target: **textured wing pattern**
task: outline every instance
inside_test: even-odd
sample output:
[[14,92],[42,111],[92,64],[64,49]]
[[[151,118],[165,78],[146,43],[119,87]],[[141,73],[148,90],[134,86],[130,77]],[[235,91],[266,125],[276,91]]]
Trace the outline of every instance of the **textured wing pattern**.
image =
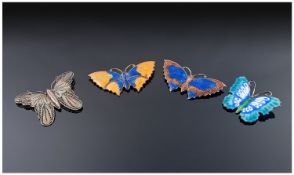
[[56,77],[55,79],[51,84],[51,89],[60,90],[64,90],[71,89],[71,85],[73,80],[74,73],[70,71],[68,72],[66,72]]
[[15,102],[16,104],[20,104],[26,106],[35,107],[37,102],[42,98],[43,98],[47,95],[45,93],[41,92],[36,92],[28,91],[15,97]]
[[225,97],[223,103],[224,107],[225,107],[228,109],[234,110],[235,109],[238,107],[250,97],[250,89],[247,78],[243,76],[241,76],[236,79],[234,83],[230,89],[230,94]]
[[65,107],[72,110],[78,110],[82,108],[82,102],[77,95],[75,95],[74,91],[73,91],[70,89],[68,90],[63,93],[62,93],[60,97],[57,97],[59,103],[63,105]]
[[29,91],[25,93],[20,95],[19,95],[15,98],[15,102],[18,104],[20,104],[28,106],[33,107],[35,112],[36,112],[40,121],[43,126],[49,126],[54,122],[55,116],[54,106],[52,102],[48,96],[45,93],[41,92],[33,92]]
[[56,77],[52,84],[53,91],[59,103],[60,103],[65,107],[72,110],[78,110],[82,108],[82,102],[77,95],[76,96],[74,92],[72,89],[72,85],[74,73],[72,72],[66,72]]
[[39,100],[36,104],[35,108],[34,109],[37,114],[40,121],[43,126],[49,126],[54,122],[55,116],[55,112],[54,107],[52,103],[48,97],[46,96],[43,98],[39,99]]
[[261,96],[259,97],[253,98],[242,110],[240,114],[242,120],[246,122],[251,123],[257,121],[259,117],[260,113],[264,115],[266,115],[270,113],[274,108],[279,107],[281,103],[279,99],[275,97],[269,96]]

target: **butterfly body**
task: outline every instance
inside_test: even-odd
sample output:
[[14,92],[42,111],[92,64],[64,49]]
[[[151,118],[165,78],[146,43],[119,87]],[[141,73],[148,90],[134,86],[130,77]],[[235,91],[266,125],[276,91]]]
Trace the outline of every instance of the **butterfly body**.
[[[120,71],[122,70],[116,68],[108,70],[109,71],[99,71],[89,74],[90,77],[93,82],[103,89],[107,90],[114,93],[119,97],[124,87],[124,89],[128,90],[132,87],[136,89],[139,92],[145,83],[149,80],[152,75],[154,71],[155,63],[154,61],[147,61],[141,63],[137,65],[130,65],[124,70],[126,71]],[[129,69],[127,68],[132,67]]]
[[188,97],[188,99],[204,96],[210,95],[220,91],[221,90],[225,87],[224,83],[218,80],[210,78],[205,77],[207,76],[201,77],[195,77],[191,72],[189,68],[190,74],[188,74],[184,68],[187,68],[181,66],[177,63],[173,61],[169,60],[165,60],[164,63],[164,75],[169,87],[170,92],[179,88],[181,89],[181,93],[187,91]]
[[58,101],[58,99],[52,90],[48,89],[47,88],[46,92],[48,96],[51,100],[55,108],[60,109],[61,107],[61,105]]
[[237,109],[235,113],[240,113],[238,112],[242,111],[243,108],[249,103],[250,103],[250,102],[252,99],[252,97],[250,97],[240,105]]
[[271,93],[267,92],[263,94],[254,94],[255,88],[255,86],[253,92],[251,95],[250,83],[252,83],[252,81],[248,81],[246,77],[242,76],[236,79],[234,83],[230,89],[230,94],[225,97],[223,101],[223,104],[225,108],[232,110],[236,110],[237,111],[235,112],[240,114],[241,118],[244,122],[252,123],[258,120],[260,113],[264,115],[266,115],[270,113],[274,108],[279,107],[281,103],[279,99],[275,97],[271,96]]
[[15,97],[15,103],[19,104],[32,107],[37,114],[40,121],[43,126],[50,126],[54,122],[55,116],[55,112],[54,108],[60,109],[62,105],[63,106],[69,109],[74,111],[78,110],[82,108],[82,102],[72,89],[71,85],[73,80],[73,76],[74,76],[73,72],[66,72],[58,76],[57,76],[51,85],[51,89],[47,89],[46,92],[38,91],[34,92],[32,91],[28,91]]

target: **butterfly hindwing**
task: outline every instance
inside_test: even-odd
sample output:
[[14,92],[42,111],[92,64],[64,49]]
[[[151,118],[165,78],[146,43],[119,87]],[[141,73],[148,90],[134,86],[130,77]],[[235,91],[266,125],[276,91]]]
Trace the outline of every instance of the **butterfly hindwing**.
[[222,82],[218,80],[210,78],[193,78],[188,84],[188,90],[187,88],[188,94],[188,99],[194,98],[198,96],[198,97],[210,95],[220,91],[221,90],[225,87],[225,84]]
[[74,91],[70,89],[71,90],[68,90],[62,94],[61,95],[61,96],[57,98],[59,103],[60,103],[65,107],[72,110],[78,110],[82,108],[82,102],[79,98],[74,92]]
[[177,63],[173,61],[169,60],[164,60],[164,76],[169,86],[169,90],[172,91],[181,87],[181,85],[185,83],[187,80],[188,76],[186,72],[182,66],[181,66]]
[[279,99],[275,97],[269,96],[261,96],[253,98],[252,98],[250,102],[243,108],[240,114],[242,120],[246,122],[251,123],[257,121],[259,117],[260,113],[264,115],[266,115],[270,113],[274,108],[279,107],[281,103]]
[[105,89],[106,89],[111,92],[116,94],[116,95],[120,96],[121,92],[122,92],[123,88],[124,81],[121,79],[117,79],[113,80],[107,85]]
[[127,83],[134,88],[139,92],[142,88],[145,83],[150,79],[154,71],[155,67],[155,61],[147,61],[139,64],[130,69],[126,74],[127,75],[126,80],[127,78]]
[[49,126],[54,122],[55,116],[55,110],[53,105],[51,101],[48,97],[49,96],[44,96],[44,98],[40,98],[36,105],[34,109],[37,114],[39,119],[41,123],[41,125],[45,126]]
[[232,94],[227,95],[224,99],[223,104],[227,109],[229,109],[233,110],[237,108],[243,103],[250,97],[250,89],[247,78],[243,76],[237,78],[232,86],[231,85],[230,92]]
[[103,89],[104,89],[116,94],[116,95],[120,96],[121,92],[123,88],[124,82],[120,73],[118,73],[110,70],[108,71],[100,71],[94,72],[90,74],[89,75],[93,82]]

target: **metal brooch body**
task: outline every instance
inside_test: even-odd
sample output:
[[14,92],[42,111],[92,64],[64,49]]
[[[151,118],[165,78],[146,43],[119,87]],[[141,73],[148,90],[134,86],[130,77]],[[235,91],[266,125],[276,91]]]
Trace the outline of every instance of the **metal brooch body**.
[[46,90],[46,92],[38,91],[34,92],[32,91],[28,91],[22,94],[18,95],[15,99],[15,103],[20,105],[32,107],[37,114],[38,118],[43,126],[51,126],[55,119],[55,108],[60,110],[62,106],[70,110],[77,111],[82,108],[82,102],[72,89],[72,85],[74,73],[70,71],[57,76],[51,85],[51,88]]

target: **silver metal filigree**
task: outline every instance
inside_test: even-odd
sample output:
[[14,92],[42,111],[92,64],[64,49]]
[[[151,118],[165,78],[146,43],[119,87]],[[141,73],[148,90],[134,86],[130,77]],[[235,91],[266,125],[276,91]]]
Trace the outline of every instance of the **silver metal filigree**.
[[32,107],[37,114],[40,121],[43,126],[50,126],[54,122],[55,116],[55,112],[54,107],[59,109],[63,106],[71,110],[76,111],[80,110],[82,107],[82,102],[72,89],[72,85],[74,73],[70,71],[57,76],[51,85],[51,89],[47,89],[46,92],[36,91],[37,92],[28,91],[22,94],[18,95],[15,99],[15,103],[23,105]]

